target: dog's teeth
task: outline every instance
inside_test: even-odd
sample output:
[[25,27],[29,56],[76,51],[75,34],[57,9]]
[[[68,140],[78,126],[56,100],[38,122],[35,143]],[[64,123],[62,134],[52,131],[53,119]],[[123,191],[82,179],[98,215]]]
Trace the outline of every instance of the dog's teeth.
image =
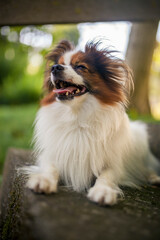
[[78,89],[77,88],[76,93],[79,93],[81,91]]
[[67,97],[69,93],[67,91],[66,93]]

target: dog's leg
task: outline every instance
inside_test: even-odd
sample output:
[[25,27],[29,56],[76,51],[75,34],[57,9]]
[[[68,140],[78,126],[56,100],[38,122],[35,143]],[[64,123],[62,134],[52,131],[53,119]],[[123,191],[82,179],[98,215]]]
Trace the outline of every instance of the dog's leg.
[[44,154],[43,153],[39,161],[38,162],[38,166],[31,166],[26,168],[26,171],[28,175],[29,176],[27,181],[26,186],[35,192],[41,193],[45,193],[49,194],[50,193],[57,192],[57,188],[59,177],[58,171],[56,169],[53,163],[54,162],[49,161],[46,158]]
[[149,165],[148,178],[148,182],[153,185],[157,185],[160,186],[160,163],[156,157],[150,152],[148,153],[149,159]]
[[97,179],[95,185],[91,188],[90,188],[87,197],[92,201],[98,203],[102,205],[113,205],[117,203],[117,200],[119,195],[123,195],[122,191],[119,188],[117,182],[115,178],[115,173],[111,170],[106,170],[102,172],[102,173]]
[[149,183],[153,185],[157,185],[160,186],[160,176],[158,176],[155,172],[151,172],[149,175],[148,180]]

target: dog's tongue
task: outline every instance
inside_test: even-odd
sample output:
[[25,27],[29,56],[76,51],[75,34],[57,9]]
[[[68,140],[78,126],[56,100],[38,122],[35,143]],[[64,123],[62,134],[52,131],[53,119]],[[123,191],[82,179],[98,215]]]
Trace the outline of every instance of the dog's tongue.
[[72,93],[75,89],[76,90],[78,89],[75,87],[69,86],[71,87],[69,87],[62,89],[64,88],[58,89],[54,89],[53,92],[56,93],[61,93],[59,94],[63,93],[67,93],[66,92]]

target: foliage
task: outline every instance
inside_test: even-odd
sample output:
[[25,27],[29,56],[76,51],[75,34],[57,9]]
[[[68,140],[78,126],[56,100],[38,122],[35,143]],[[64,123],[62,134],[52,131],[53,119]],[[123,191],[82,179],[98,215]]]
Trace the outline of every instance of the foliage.
[[[48,50],[49,46],[56,44],[59,40],[63,39],[67,39],[77,44],[79,35],[76,25],[43,25],[45,26],[15,27],[5,27],[1,28],[0,41],[1,54],[0,55],[0,104],[20,104],[34,102],[40,99],[41,94],[41,90],[45,65],[44,57]],[[48,40],[48,45],[46,44]]]
[[132,110],[134,109],[131,110],[131,108],[128,112],[128,115],[131,120],[136,121],[136,120],[141,121],[148,123],[152,122],[153,123],[159,123],[160,121],[158,120],[157,120],[150,115],[143,115],[136,113],[138,112],[134,110],[136,109]]
[[[76,25],[54,25],[53,39],[53,43],[55,44],[59,42],[60,40],[64,39],[68,40],[72,42],[76,45],[77,45],[79,37],[79,33],[77,28]],[[54,33],[55,31],[55,35]]]
[[151,70],[149,86],[149,93],[151,108],[152,114],[156,119],[160,119],[160,42],[157,42],[156,45],[153,56]]

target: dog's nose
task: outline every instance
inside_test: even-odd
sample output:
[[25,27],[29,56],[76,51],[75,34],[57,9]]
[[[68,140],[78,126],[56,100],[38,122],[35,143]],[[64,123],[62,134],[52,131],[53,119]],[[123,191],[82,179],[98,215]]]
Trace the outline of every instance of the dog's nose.
[[65,69],[64,68],[62,65],[58,64],[54,65],[53,64],[51,71],[54,75],[55,75],[61,71]]

